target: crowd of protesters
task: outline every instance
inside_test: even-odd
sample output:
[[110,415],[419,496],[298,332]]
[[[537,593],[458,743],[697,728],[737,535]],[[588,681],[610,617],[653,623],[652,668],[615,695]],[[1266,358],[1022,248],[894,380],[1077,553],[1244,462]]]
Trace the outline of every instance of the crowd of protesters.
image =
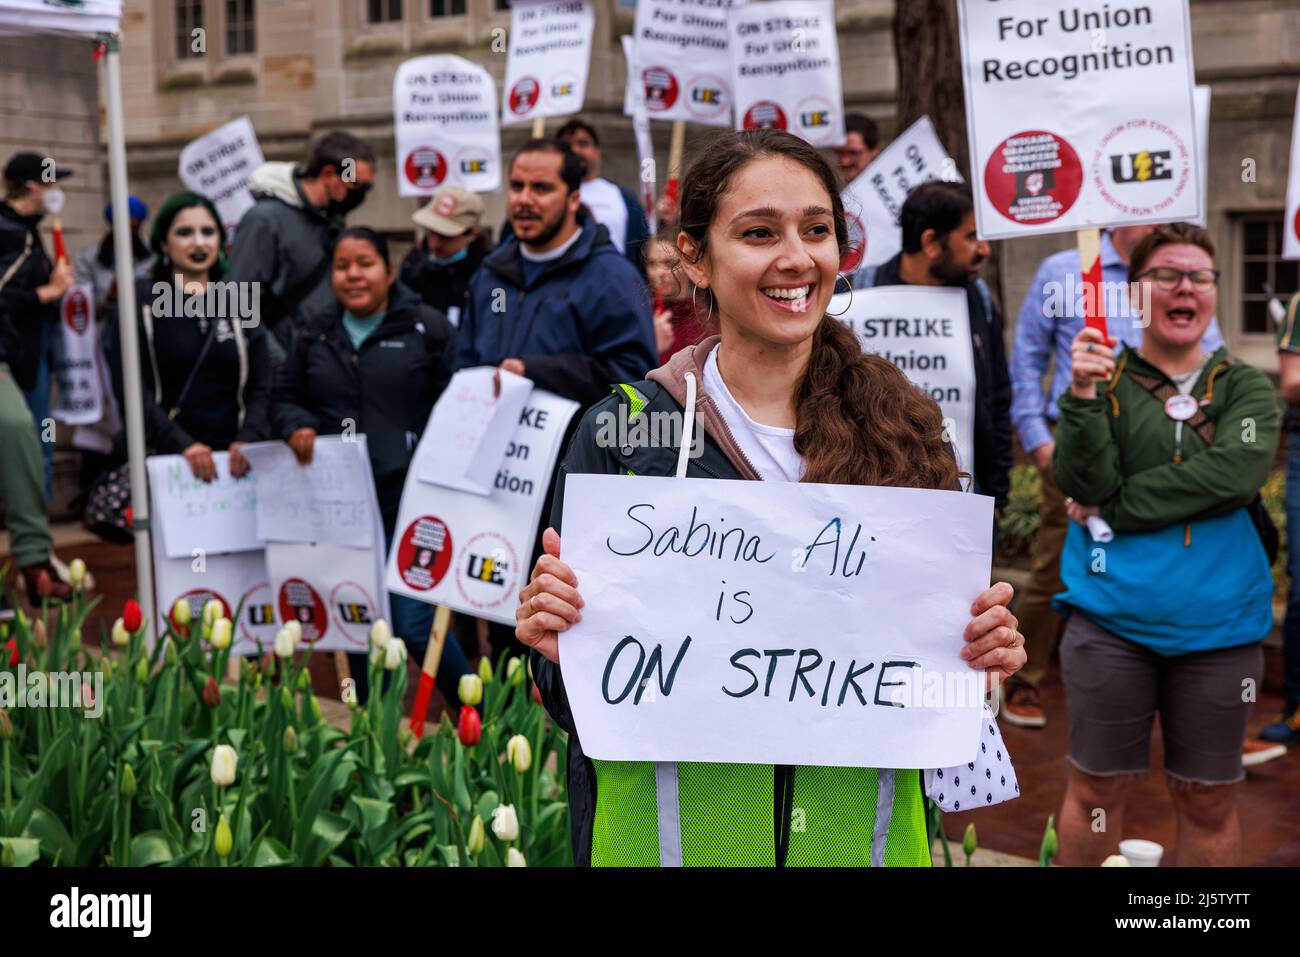
[[[113,385],[101,422],[85,427],[83,485],[88,497],[125,459],[119,408],[127,376],[141,381],[149,452],[184,456],[197,479],[214,479],[213,452],[228,451],[232,474],[247,471],[242,444],[280,438],[307,464],[317,435],[339,434],[349,420],[366,436],[387,541],[391,539],[406,472],[430,411],[454,371],[484,365],[506,369],[589,409],[619,383],[640,383],[719,331],[707,275],[682,263],[703,224],[679,222],[679,197],[668,192],[656,207],[662,227],[654,236],[637,195],[602,176],[603,153],[595,126],[573,118],[553,138],[529,140],[506,168],[506,220],[494,234],[480,196],[455,186],[444,186],[412,215],[417,241],[400,263],[359,212],[374,181],[375,150],[344,131],[321,136],[304,164],[266,162],[248,180],[255,201],[230,244],[213,203],[189,192],[173,195],[153,214],[134,196],[129,203],[139,316],[119,316],[111,233],[69,261],[48,256],[38,227],[69,171],[22,152],[4,166],[0,226],[0,483],[14,560],[29,601],[67,597],[66,573],[53,553],[47,510],[53,442],[40,436],[51,400],[49,351],[60,300],[75,280],[92,284]],[[1084,324],[1084,310],[1048,294],[1079,274],[1072,248],[1043,260],[1020,306],[1009,353],[1001,306],[980,272],[993,251],[976,234],[972,194],[964,185],[936,181],[914,189],[901,209],[902,252],[886,263],[826,277],[828,293],[900,284],[953,287],[966,292],[975,373],[973,462],[958,463],[1001,516],[1009,501],[1015,440],[1039,474],[1043,502],[1029,579],[1013,604],[1028,659],[1001,687],[1001,719],[1029,730],[1047,725],[1040,686],[1059,643],[1069,728],[1068,787],[1060,824],[1062,861],[1098,864],[1115,842],[1089,830],[1089,809],[1112,807],[1109,832],[1117,834],[1131,781],[1148,770],[1153,717],[1159,713],[1170,793],[1179,823],[1178,863],[1234,863],[1241,852],[1234,790],[1247,766],[1281,756],[1300,736],[1300,549],[1288,550],[1291,585],[1284,635],[1285,709],[1256,739],[1248,738],[1242,680],[1262,680],[1262,642],[1271,630],[1270,522],[1259,500],[1283,430],[1276,391],[1264,374],[1227,355],[1216,319],[1218,270],[1209,234],[1189,224],[1117,227],[1102,235],[1101,262],[1106,283],[1143,291],[1108,318],[1110,339]],[[458,616],[437,680],[448,698],[473,657],[508,647],[517,630]],[[836,161],[842,190],[883,148],[873,121],[852,113]],[[1300,407],[1300,299],[1297,293],[1279,333],[1283,408]],[[205,291],[216,281],[256,285],[259,315],[255,325],[205,312]],[[834,481],[834,451],[805,443],[767,470],[787,480]],[[432,606],[393,595],[393,628],[419,652],[431,625]],[[775,422],[732,410],[760,436],[806,429],[787,395]],[[196,305],[164,320],[149,307],[155,282],[173,283]],[[699,368],[706,389],[725,394],[749,373],[719,362]],[[1300,441],[1290,442],[1287,519],[1300,528]],[[117,346],[117,322],[138,324],[141,367],[124,369]],[[1087,521],[1102,518],[1113,531],[1108,567],[1099,575]],[[737,436],[740,473],[765,478],[762,442]],[[850,480],[916,484],[865,465]],[[856,345],[836,340],[823,347],[848,368]],[[562,689],[552,655],[535,662]],[[519,638],[554,633],[520,624]]]

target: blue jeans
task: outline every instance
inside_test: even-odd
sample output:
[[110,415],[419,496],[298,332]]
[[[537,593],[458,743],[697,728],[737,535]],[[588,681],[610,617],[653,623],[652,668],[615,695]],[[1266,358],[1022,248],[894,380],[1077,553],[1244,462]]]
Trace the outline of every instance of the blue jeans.
[[47,505],[52,496],[52,467],[54,443],[43,441],[44,421],[49,418],[51,390],[49,356],[51,336],[51,328],[49,323],[41,322],[40,345],[36,380],[32,389],[23,392],[33,418],[42,452],[44,468],[44,488]]
[[[422,662],[428,645],[428,637],[432,626],[435,606],[406,596],[390,593],[391,629],[393,634],[404,639],[410,655],[418,662]],[[459,678],[471,670],[456,635],[449,630],[444,646],[435,683],[453,710],[458,702],[457,689]],[[349,653],[349,662],[355,684],[358,703],[364,703],[368,690],[368,656],[360,653]]]
[[1285,500],[1287,527],[1287,567],[1290,579],[1284,629],[1284,698],[1288,712],[1300,703],[1300,432],[1293,431],[1288,434],[1288,461]]

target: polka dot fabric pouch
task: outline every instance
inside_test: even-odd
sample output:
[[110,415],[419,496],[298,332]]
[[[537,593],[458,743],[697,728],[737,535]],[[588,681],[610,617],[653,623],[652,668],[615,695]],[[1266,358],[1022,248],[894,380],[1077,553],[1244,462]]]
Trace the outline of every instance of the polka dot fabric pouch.
[[993,713],[986,706],[980,737],[980,747],[972,762],[951,768],[924,770],[927,796],[946,813],[990,806],[1019,797],[1019,787],[1011,760]]

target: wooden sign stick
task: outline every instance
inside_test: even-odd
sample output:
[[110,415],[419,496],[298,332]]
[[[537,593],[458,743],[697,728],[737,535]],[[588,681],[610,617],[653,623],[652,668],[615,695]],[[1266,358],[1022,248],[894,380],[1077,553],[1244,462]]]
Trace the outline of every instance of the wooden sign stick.
[[1085,320],[1086,325],[1099,330],[1104,339],[1108,339],[1105,310],[1102,264],[1100,258],[1100,230],[1096,228],[1077,230],[1077,242],[1080,256],[1081,278],[1084,290]]
[[545,117],[538,116],[533,120],[532,129],[532,138],[536,139],[545,137]]
[[419,739],[423,733],[427,712],[451,618],[451,608],[439,604],[436,609],[423,664],[416,697],[413,706],[410,723],[410,728],[415,738]]

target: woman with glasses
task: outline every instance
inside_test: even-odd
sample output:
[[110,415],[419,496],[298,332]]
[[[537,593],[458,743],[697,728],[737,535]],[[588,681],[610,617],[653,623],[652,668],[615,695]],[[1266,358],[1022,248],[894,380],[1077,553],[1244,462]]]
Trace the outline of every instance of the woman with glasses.
[[[1152,717],[1160,713],[1166,779],[1176,812],[1178,841],[1170,862],[1179,865],[1240,864],[1241,839],[1234,786],[1243,779],[1243,736],[1263,667],[1261,642],[1272,628],[1270,563],[1254,520],[1257,493],[1267,478],[1278,440],[1279,416],[1274,388],[1263,372],[1229,357],[1224,347],[1208,355],[1200,343],[1216,307],[1218,274],[1213,243],[1204,228],[1178,223],[1156,227],[1132,252],[1129,269],[1135,304],[1147,325],[1141,347],[1117,352],[1098,330],[1085,327],[1073,341],[1071,388],[1061,398],[1053,468],[1073,520],[1062,555],[1058,608],[1069,617],[1060,648],[1070,725],[1067,790],[1060,822],[1060,863],[1095,866],[1124,838],[1124,810],[1134,777],[1148,772]],[[1097,807],[1106,810],[1106,828],[1095,830]]]
[[[155,257],[149,277],[137,282],[143,406],[147,445],[153,453],[183,455],[196,478],[208,483],[217,476],[212,452],[228,449],[230,473],[242,477],[250,467],[240,451],[245,443],[270,439],[271,372],[265,339],[260,329],[246,327],[239,295],[232,287],[219,282],[225,273],[225,232],[213,203],[193,193],[179,193],[165,200],[152,223],[151,244]],[[120,400],[123,392],[119,378],[116,390]]]

